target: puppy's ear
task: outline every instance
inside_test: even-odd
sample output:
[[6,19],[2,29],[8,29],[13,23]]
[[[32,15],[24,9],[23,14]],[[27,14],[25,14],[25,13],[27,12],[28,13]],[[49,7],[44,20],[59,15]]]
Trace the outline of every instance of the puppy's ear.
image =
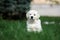
[[38,12],[38,16],[40,19],[40,14]]
[[38,11],[38,20],[40,17],[40,13]]
[[26,14],[26,18],[28,18],[28,11]]

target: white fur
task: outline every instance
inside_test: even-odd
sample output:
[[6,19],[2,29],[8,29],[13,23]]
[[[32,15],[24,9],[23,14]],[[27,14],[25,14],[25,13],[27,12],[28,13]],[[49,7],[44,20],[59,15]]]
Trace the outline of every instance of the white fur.
[[[26,15],[27,19],[27,31],[30,32],[34,31],[35,32],[41,32],[42,30],[41,24],[41,20],[39,19],[40,15],[39,16],[38,11],[34,10],[29,10],[31,11],[28,11]],[[30,17],[33,16],[33,18]]]

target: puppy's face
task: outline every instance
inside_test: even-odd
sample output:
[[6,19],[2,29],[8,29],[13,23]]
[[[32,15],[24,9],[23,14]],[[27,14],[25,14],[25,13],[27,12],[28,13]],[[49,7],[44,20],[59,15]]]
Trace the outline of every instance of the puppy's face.
[[31,10],[29,11],[28,11],[26,15],[27,19],[31,19],[34,20],[39,19],[40,16],[36,10]]

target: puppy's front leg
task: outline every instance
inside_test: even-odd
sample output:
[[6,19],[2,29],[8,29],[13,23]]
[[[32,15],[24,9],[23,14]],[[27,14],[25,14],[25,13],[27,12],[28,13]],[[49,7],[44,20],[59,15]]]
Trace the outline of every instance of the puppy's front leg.
[[27,28],[27,31],[30,32],[36,31],[35,28],[31,27],[32,28]]
[[27,28],[28,33],[29,32],[32,32],[32,29],[31,28]]

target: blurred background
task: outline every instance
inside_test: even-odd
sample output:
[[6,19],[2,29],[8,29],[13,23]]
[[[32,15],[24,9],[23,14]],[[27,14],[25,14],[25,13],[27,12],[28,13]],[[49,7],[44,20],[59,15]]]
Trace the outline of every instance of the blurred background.
[[3,19],[15,19],[13,20],[18,19],[23,19],[25,17],[26,11],[28,11],[30,8],[30,2],[33,0],[0,0],[0,15],[1,15]]
[[16,0],[18,1],[14,0],[0,0],[0,17],[1,15],[3,19],[24,19],[26,15],[25,15],[27,11],[29,11],[31,9],[38,10],[41,16],[60,16],[59,12],[60,13],[59,9],[60,11],[60,0]]
[[60,8],[60,0],[33,0],[31,3],[31,9],[33,9],[38,10],[41,16],[60,16],[60,10],[59,12]]
[[[0,0],[0,40],[60,40],[60,0]],[[33,32],[27,32],[26,27],[26,13],[30,10],[33,9],[39,11],[39,14],[42,16],[40,18],[42,26],[43,31],[39,33],[35,32],[37,33]]]

